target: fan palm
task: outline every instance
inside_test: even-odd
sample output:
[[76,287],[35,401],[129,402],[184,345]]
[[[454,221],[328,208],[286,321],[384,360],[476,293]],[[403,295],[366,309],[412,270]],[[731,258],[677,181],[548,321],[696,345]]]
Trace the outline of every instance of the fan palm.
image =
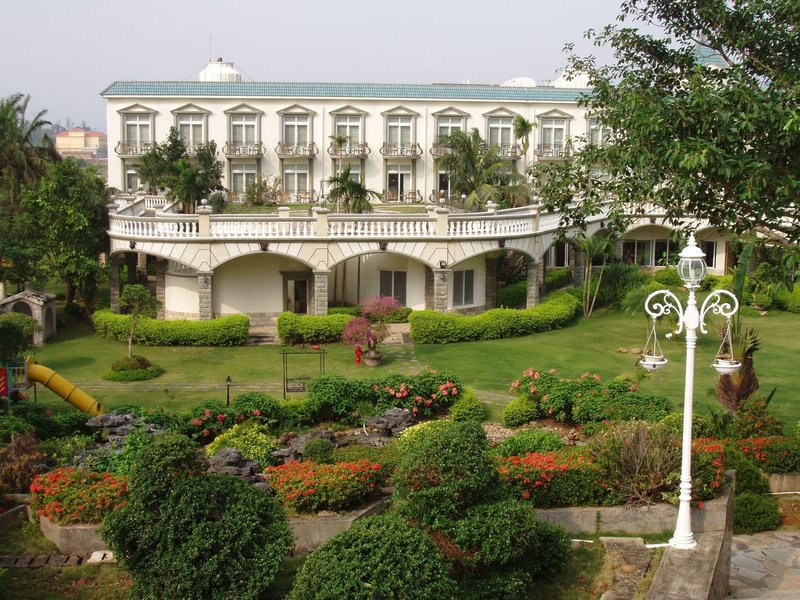
[[520,115],[516,115],[512,122],[513,134],[516,139],[520,140],[522,145],[523,154],[526,158],[529,147],[530,139],[530,135],[535,127],[535,123],[529,121]]
[[328,179],[329,191],[329,198],[337,203],[341,200],[344,212],[361,213],[368,213],[374,211],[370,202],[370,198],[380,198],[380,194],[373,190],[367,188],[364,183],[363,177],[358,180],[351,178],[351,171],[348,165],[343,170]]
[[440,137],[437,142],[445,152],[437,161],[437,167],[446,172],[450,180],[452,189],[461,195],[466,195],[466,207],[471,210],[480,209],[490,201],[508,205],[510,199],[519,193],[518,189],[521,177],[514,167],[512,162],[502,156],[498,147],[487,143],[481,136],[477,129],[472,129],[469,133],[458,131]]

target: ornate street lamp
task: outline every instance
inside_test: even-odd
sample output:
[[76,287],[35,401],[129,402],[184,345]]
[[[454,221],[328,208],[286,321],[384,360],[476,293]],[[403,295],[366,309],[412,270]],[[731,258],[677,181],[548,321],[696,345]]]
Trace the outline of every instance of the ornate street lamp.
[[225,382],[226,384],[227,391],[226,402],[226,406],[230,406],[230,390],[232,382],[231,376],[229,375],[228,375]]
[[694,376],[694,358],[698,329],[706,335],[705,318],[710,311],[727,319],[725,334],[717,356],[712,366],[722,374],[734,372],[741,365],[732,357],[731,317],[738,311],[738,301],[734,294],[725,290],[715,290],[707,296],[698,311],[695,294],[707,272],[704,253],[696,244],[694,234],[691,233],[686,247],[681,251],[677,269],[689,293],[685,309],[675,294],[668,290],[659,290],[649,295],[645,301],[645,310],[652,319],[652,327],[639,364],[647,370],[654,371],[664,366],[667,362],[657,341],[655,326],[658,318],[674,313],[678,320],[676,334],[686,331],[686,359],[679,510],[674,534],[669,543],[675,548],[690,549],[696,546],[691,527],[691,444]]

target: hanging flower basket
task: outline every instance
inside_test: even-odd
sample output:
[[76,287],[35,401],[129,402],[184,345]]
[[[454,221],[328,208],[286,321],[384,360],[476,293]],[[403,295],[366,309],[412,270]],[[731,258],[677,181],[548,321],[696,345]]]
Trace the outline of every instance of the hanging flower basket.
[[641,357],[638,362],[641,367],[648,371],[655,371],[663,367],[669,361],[662,355],[657,355],[644,353]]
[[733,357],[718,357],[712,362],[711,366],[721,375],[729,375],[738,371],[741,366],[741,362]]

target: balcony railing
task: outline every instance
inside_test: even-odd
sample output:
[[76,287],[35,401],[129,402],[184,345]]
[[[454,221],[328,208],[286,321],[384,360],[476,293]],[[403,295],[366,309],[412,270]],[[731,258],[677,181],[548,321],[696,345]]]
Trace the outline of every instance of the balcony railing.
[[295,157],[308,158],[312,158],[316,156],[318,150],[315,144],[313,142],[303,145],[284,143],[279,143],[275,150],[277,155],[282,158],[291,158]]
[[445,147],[438,143],[434,143],[431,147],[430,151],[431,155],[435,158],[439,158],[453,153],[453,150]]
[[419,158],[422,154],[422,150],[418,143],[384,143],[379,152],[385,157],[398,157]]
[[382,196],[382,201],[389,203],[419,203],[423,201],[421,193],[417,190],[413,190],[400,193],[393,191],[384,190]]
[[505,158],[512,160],[516,160],[522,157],[523,153],[520,145],[514,144],[501,144],[496,146],[499,151],[499,155]]
[[341,158],[365,158],[370,154],[371,150],[367,143],[348,143],[341,146],[333,144],[330,145],[327,151],[330,156],[334,158],[339,158],[341,149]]
[[114,151],[120,156],[140,156],[145,154],[151,150],[154,146],[151,142],[144,142],[140,143],[136,142],[119,142]]
[[563,144],[541,144],[536,146],[535,153],[536,156],[542,158],[563,158],[569,156],[570,152],[570,146]]
[[223,153],[228,157],[239,157],[244,156],[259,157],[264,155],[264,145],[260,142],[245,144],[247,143],[227,142],[223,149]]

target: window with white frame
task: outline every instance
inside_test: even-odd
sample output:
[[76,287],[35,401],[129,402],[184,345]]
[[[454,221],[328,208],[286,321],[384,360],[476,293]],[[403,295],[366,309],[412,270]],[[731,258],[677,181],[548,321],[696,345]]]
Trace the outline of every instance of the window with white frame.
[[357,182],[361,182],[361,166],[360,162],[349,162],[345,161],[339,169],[338,163],[334,170],[338,176],[344,169],[348,167],[350,168],[350,180]]
[[411,191],[412,185],[411,183],[412,169],[411,165],[407,164],[387,163],[387,199],[391,201],[401,199],[403,195]]
[[597,118],[590,118],[588,126],[589,131],[588,140],[589,143],[596,146],[602,146],[606,144],[607,140],[611,133],[611,128],[605,125],[602,125]]
[[565,267],[569,266],[570,254],[570,247],[568,242],[551,245],[546,255],[546,265],[552,267]]
[[257,166],[255,162],[239,163],[234,162],[231,166],[231,191],[237,193],[242,193],[246,191],[247,186],[256,182],[257,178]]
[[457,270],[453,271],[453,307],[474,305],[474,270]]
[[230,116],[231,133],[230,141],[236,145],[252,145],[256,143],[257,115],[234,114]]
[[438,185],[437,190],[439,197],[449,198],[457,191],[453,189],[452,190],[450,178],[448,173],[444,171],[439,171],[437,181]]
[[493,145],[501,148],[509,148],[513,142],[513,127],[512,123],[513,119],[510,117],[488,117],[488,141],[489,145]]
[[540,124],[540,131],[542,151],[563,152],[567,135],[567,120],[563,118],[542,118]]
[[357,115],[336,115],[334,127],[337,136],[346,136],[351,144],[357,144],[361,142],[361,125],[362,117]]
[[309,191],[309,166],[307,161],[295,163],[286,161],[283,166],[283,191],[290,195],[302,194]]
[[716,259],[717,245],[716,241],[701,241],[699,244],[701,248],[705,255],[707,266],[710,268],[716,268]]
[[392,297],[402,306],[406,306],[406,293],[407,273],[404,271],[379,270],[379,295],[383,297]]
[[200,114],[179,114],[177,117],[177,125],[178,133],[180,138],[188,148],[195,148],[204,142],[204,132],[205,116]]
[[299,147],[304,147],[308,145],[309,137],[309,119],[308,115],[284,115],[283,120],[283,143],[288,146]]
[[135,169],[129,169],[126,171],[125,184],[127,189],[130,193],[137,191],[141,182],[138,173]]
[[630,264],[636,264],[642,266],[653,266],[653,259],[652,252],[653,244],[651,239],[637,239],[635,240],[623,240],[623,261]]
[[151,133],[151,115],[147,114],[127,114],[123,116],[124,122],[124,127],[125,143],[135,146],[140,146],[152,142]]
[[463,124],[464,118],[459,116],[441,116],[437,118],[437,125],[436,134],[437,138],[449,135],[455,132],[464,130]]
[[391,115],[387,117],[387,143],[392,144],[396,144],[400,146],[407,146],[411,144],[412,138],[412,117],[403,115]]

